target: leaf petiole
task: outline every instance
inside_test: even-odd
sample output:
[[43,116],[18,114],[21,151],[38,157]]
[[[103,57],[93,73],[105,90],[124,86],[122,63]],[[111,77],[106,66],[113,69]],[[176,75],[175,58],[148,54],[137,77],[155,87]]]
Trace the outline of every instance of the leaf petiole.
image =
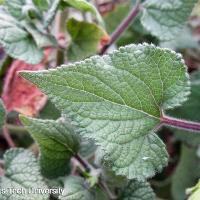
[[200,132],[200,123],[190,121],[174,118],[167,116],[162,116],[161,119],[161,124],[164,124],[170,126],[177,127],[175,128],[190,130],[188,131]]

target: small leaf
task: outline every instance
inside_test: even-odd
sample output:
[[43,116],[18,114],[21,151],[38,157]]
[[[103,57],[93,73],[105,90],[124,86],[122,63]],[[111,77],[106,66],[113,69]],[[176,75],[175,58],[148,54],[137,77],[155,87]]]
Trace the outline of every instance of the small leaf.
[[45,120],[30,118],[24,117],[26,116],[21,116],[20,118],[22,122],[33,137],[38,143],[40,147],[41,154],[40,159],[42,174],[49,178],[54,178],[66,174],[68,170],[67,167],[72,156],[78,152],[79,146],[79,142],[72,128],[65,120],[64,123],[61,119],[57,121],[51,120]]
[[155,200],[156,198],[154,193],[149,183],[147,182],[130,181],[125,187],[123,191],[122,189],[122,193],[119,199],[120,200]]
[[95,15],[100,23],[103,24],[103,21],[97,9],[90,3],[85,0],[62,0],[66,3],[72,7],[81,11],[86,12],[90,12]]
[[186,192],[185,194],[186,189],[193,186],[196,182],[200,176],[200,160],[197,155],[196,152],[196,148],[192,148],[185,146],[187,145],[182,145],[182,148],[180,161],[173,176],[172,181],[172,195],[174,200],[181,200],[186,199]]
[[35,42],[31,37],[15,19],[3,12],[0,12],[0,42],[4,48],[7,53],[12,57],[19,59],[31,64],[35,64],[39,63],[42,59],[43,58],[43,54],[42,49],[38,48]]
[[39,0],[33,0],[33,3],[42,11],[47,11],[49,6],[48,1],[50,0],[41,0],[43,1]]
[[[191,93],[188,98],[189,99],[185,102],[184,102],[182,106],[172,110],[169,113],[168,111],[169,114],[181,119],[182,118],[193,121],[200,121],[200,114],[199,116],[200,104],[199,102],[200,98],[200,71],[193,72],[190,78],[191,82]],[[190,145],[198,146],[200,143],[200,136],[199,134],[189,133],[187,131],[175,129],[175,134],[178,139],[185,142]]]
[[38,30],[33,23],[27,22],[23,22],[23,25],[25,28],[31,35],[35,41],[36,44],[39,48],[52,46],[56,46],[56,40],[52,35],[48,34],[46,34]]
[[5,6],[11,15],[19,20],[23,19],[24,18],[23,7],[26,3],[26,0],[5,0],[4,3]]
[[128,179],[143,179],[147,177],[152,177],[156,172],[161,170],[167,163],[167,153],[162,142],[154,132],[154,130],[160,123],[161,113],[167,109],[172,108],[179,105],[186,100],[189,90],[189,82],[184,63],[181,56],[170,50],[158,48],[153,45],[131,45],[121,48],[113,53],[101,57],[95,56],[80,62],[52,70],[39,72],[22,72],[21,75],[35,84],[43,90],[49,96],[56,106],[72,119],[73,123],[79,127],[80,134],[84,137],[93,139],[101,147],[105,154],[105,164],[109,166],[119,175],[127,176]]
[[59,199],[62,200],[95,200],[93,195],[92,194],[89,190],[89,186],[88,184],[83,178],[74,176],[71,176],[67,177],[64,183],[64,191],[62,195],[60,195]]
[[82,11],[87,12],[93,12],[91,13],[96,14],[96,8],[91,4],[85,0],[62,0],[65,2],[70,5],[70,6]]
[[161,40],[172,40],[176,38],[181,32],[185,25],[188,19],[197,0],[164,0],[148,0],[144,2],[143,7],[144,7],[143,14],[141,21],[144,27],[150,32]]
[[3,125],[4,125],[6,113],[5,110],[2,100],[0,98],[0,130]]
[[22,0],[5,0],[4,7],[8,10],[9,14],[15,18],[15,19],[20,20],[32,20],[33,17],[39,17],[40,15],[40,14],[36,8],[33,4],[32,1]]
[[108,37],[105,31],[100,27],[92,23],[90,23],[82,21],[78,21],[72,18],[73,19],[68,20],[67,25],[67,29],[71,37],[71,44],[68,51],[68,56],[69,60],[74,61],[80,60],[88,57],[94,54],[98,51],[98,47],[100,46],[100,42],[102,38],[107,36]]
[[[49,199],[49,195],[44,193],[45,194],[42,194],[38,192],[32,192],[36,189],[44,189],[42,190],[48,189],[48,188],[43,180],[41,175],[39,166],[35,157],[30,151],[22,149],[12,149],[8,151],[7,151],[4,156],[5,166],[5,176],[1,177],[0,178],[0,188],[2,189],[6,189],[6,193],[1,193],[1,200],[47,200]],[[22,194],[15,192],[9,192],[9,188],[18,190],[17,189],[22,191]]]

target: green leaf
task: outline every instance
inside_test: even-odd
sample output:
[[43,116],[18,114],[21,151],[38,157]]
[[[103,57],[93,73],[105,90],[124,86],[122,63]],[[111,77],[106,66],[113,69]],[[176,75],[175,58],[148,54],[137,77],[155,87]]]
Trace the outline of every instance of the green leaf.
[[26,0],[5,0],[4,3],[5,6],[11,15],[19,20],[23,19],[24,18],[23,7],[26,3]]
[[91,4],[85,0],[62,0],[71,6],[72,7],[79,10],[86,12],[92,12],[90,13],[96,14],[96,8]]
[[95,15],[100,23],[103,24],[103,21],[97,9],[90,3],[85,0],[62,0],[70,6],[78,10],[85,12],[90,12]]
[[161,40],[172,40],[176,38],[181,32],[185,25],[188,19],[197,0],[164,0],[148,0],[144,2],[143,7],[143,15],[141,19],[141,21],[144,27],[150,32]]
[[172,51],[146,44],[141,45],[129,45],[102,57],[98,56],[94,56],[89,59],[52,70],[39,72],[22,72],[21,75],[35,84],[44,91],[63,113],[69,116],[76,125],[80,128],[79,131],[82,136],[93,139],[104,151],[105,164],[107,165],[119,175],[127,176],[128,179],[143,179],[147,177],[152,177],[156,172],[161,170],[167,163],[167,154],[165,146],[159,138],[153,131],[160,123],[161,112],[179,105],[186,100],[190,88],[185,66],[181,56]]
[[31,37],[29,33],[25,31],[21,25],[13,18],[7,14],[1,11],[0,16],[0,42],[4,48],[5,50],[10,56],[20,60],[22,60],[26,62],[31,64],[35,64],[39,63],[42,59],[43,58],[43,54],[42,49],[38,48],[35,42]]
[[147,182],[130,181],[125,187],[122,191],[122,193],[119,199],[120,200],[155,200],[156,198],[154,193],[149,183]]
[[49,5],[48,1],[50,0],[41,0],[43,1],[39,0],[33,0],[33,3],[42,11],[47,11],[49,6]]
[[4,124],[6,115],[6,112],[2,101],[0,98],[0,130],[1,128]]
[[[169,114],[174,116],[178,118],[182,118],[193,121],[200,121],[200,114],[199,116],[200,105],[199,100],[200,102],[200,71],[193,72],[190,78],[191,82],[191,93],[188,98],[189,99],[185,102],[184,102],[182,106],[172,110],[173,111],[168,112]],[[200,144],[200,136],[199,134],[189,133],[188,131],[175,129],[175,133],[177,138],[182,141],[186,142],[188,144],[196,146]]]
[[92,194],[89,190],[89,186],[88,184],[83,178],[74,176],[71,176],[67,177],[64,183],[64,191],[62,195],[60,195],[59,199],[62,200],[95,200],[93,195]]
[[88,139],[82,138],[80,146],[80,148],[79,152],[81,156],[85,157],[89,157],[93,154],[95,153],[97,147],[96,146],[93,141]]
[[68,172],[67,164],[68,165],[71,158],[74,154],[76,154],[79,149],[79,142],[74,132],[72,127],[66,121],[62,121],[62,119],[56,121],[52,120],[45,120],[30,118],[23,116],[19,116],[22,122],[33,137],[39,144],[41,153],[40,158],[41,169],[43,175],[49,178],[53,178],[64,175]]
[[60,118],[61,114],[59,110],[57,109],[53,103],[50,103],[52,102],[48,100],[45,106],[42,110],[39,115],[39,118],[44,119],[50,119],[55,120],[59,118]]
[[[1,193],[1,200],[48,200],[49,196],[48,194],[40,194],[39,192],[33,193],[35,192],[29,192],[38,189],[44,189],[42,190],[48,189],[44,181],[43,180],[41,175],[39,166],[35,157],[30,151],[22,149],[12,149],[8,151],[7,151],[4,156],[5,166],[5,175],[1,177],[0,178],[0,186],[1,190],[5,189],[6,190],[5,194]],[[13,195],[10,191],[9,193],[9,188],[18,190],[22,191],[22,194],[17,194],[17,192],[13,192]]]
[[101,38],[106,35],[105,31],[101,28],[95,24],[82,21],[78,21],[72,18],[73,19],[68,20],[67,25],[67,29],[71,37],[71,43],[68,52],[68,56],[69,60],[74,61],[80,60],[88,57],[96,53],[98,49],[98,47],[100,43]]
[[181,200],[186,199],[186,192],[185,194],[186,189],[193,186],[196,182],[200,176],[200,160],[198,157],[196,151],[198,151],[194,148],[187,147],[186,145],[182,145],[182,148],[180,161],[173,176],[172,181],[172,195],[174,200]]
[[8,10],[9,14],[18,20],[22,20],[26,19],[31,20],[33,16],[34,17],[38,17],[40,15],[38,11],[34,5],[33,6],[32,1],[22,0],[5,0],[4,7]]
[[23,25],[27,31],[28,32],[30,33],[34,40],[36,44],[39,48],[52,46],[56,46],[57,43],[55,38],[51,35],[50,34],[46,34],[38,30],[34,24],[29,22],[23,22]]
[[191,195],[189,197],[188,200],[199,200],[200,198],[200,181],[199,181],[196,186],[193,187],[186,190],[186,193]]
[[193,36],[192,30],[190,30],[190,28],[186,26],[185,29],[184,27],[178,37],[177,36],[174,40],[166,41],[161,42],[160,45],[161,47],[165,47],[171,49],[176,50],[188,48],[194,48],[199,49],[200,47],[200,45],[198,43],[198,39]]

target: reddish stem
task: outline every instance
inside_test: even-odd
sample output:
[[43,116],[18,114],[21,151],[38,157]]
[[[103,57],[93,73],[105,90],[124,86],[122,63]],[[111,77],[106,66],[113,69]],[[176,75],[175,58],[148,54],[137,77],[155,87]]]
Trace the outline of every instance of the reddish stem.
[[8,144],[10,148],[15,148],[16,146],[13,140],[10,135],[8,128],[5,126],[3,128],[3,135]]
[[111,38],[109,42],[109,43],[104,46],[103,47],[100,52],[99,55],[104,55],[102,54],[106,53],[107,49],[118,39],[121,35],[129,26],[135,17],[136,17],[140,10],[140,2],[139,0],[136,4],[136,6],[132,9],[128,15],[121,23],[113,33],[112,32]]
[[199,132],[200,130],[200,123],[190,121],[179,119],[174,118],[167,116],[162,116],[161,119],[161,123],[167,125],[175,127],[181,129],[186,129],[190,131]]

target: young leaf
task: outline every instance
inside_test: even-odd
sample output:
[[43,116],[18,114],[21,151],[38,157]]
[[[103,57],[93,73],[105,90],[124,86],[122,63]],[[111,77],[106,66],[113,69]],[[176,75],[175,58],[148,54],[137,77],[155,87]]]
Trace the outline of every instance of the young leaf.
[[41,154],[40,159],[42,174],[49,178],[54,178],[63,175],[67,174],[67,166],[72,156],[76,154],[79,149],[79,142],[74,132],[72,127],[66,122],[62,122],[61,118],[59,121],[49,120],[45,120],[30,118],[23,116],[19,116],[22,122],[33,137],[38,143],[40,147]]
[[90,3],[85,0],[62,0],[66,3],[72,7],[81,11],[86,12],[90,12],[96,16],[99,22],[103,24],[103,21],[99,13],[95,7]]
[[39,63],[42,59],[43,58],[43,54],[42,49],[38,48],[35,42],[30,36],[16,20],[4,12],[0,12],[0,43],[1,43],[5,50],[10,56],[20,60],[22,60],[26,62],[31,64],[35,64]]
[[5,120],[5,116],[6,114],[4,106],[2,101],[0,98],[0,130],[1,128],[4,124]]
[[33,5],[32,1],[22,0],[5,0],[4,7],[8,10],[9,14],[15,18],[15,19],[20,20],[31,20],[31,17],[35,17],[40,15],[38,11],[34,5]]
[[144,7],[143,11],[143,15],[141,19],[141,21],[144,27],[150,32],[161,40],[172,40],[176,38],[181,32],[185,25],[188,19],[197,0],[172,0],[174,1],[168,0],[148,0],[144,2],[143,7]]
[[4,4],[8,11],[11,15],[19,20],[23,19],[24,18],[23,7],[26,4],[26,0],[5,0],[4,3]]
[[[22,149],[12,149],[8,151],[7,151],[4,156],[5,166],[5,176],[0,177],[0,188],[2,189],[6,189],[6,193],[1,193],[1,200],[20,200],[24,199],[37,200],[48,200],[49,196],[48,194],[42,194],[38,192],[32,192],[36,189],[44,189],[42,190],[48,189],[48,188],[43,180],[41,175],[39,166],[35,157],[30,151]],[[9,188],[15,190],[23,191],[22,192],[22,194],[15,192],[9,191]]]
[[43,1],[39,0],[33,0],[33,3],[42,11],[47,11],[49,6],[49,2],[48,4],[49,0],[41,0]]
[[56,44],[56,40],[52,35],[43,33],[44,32],[39,31],[33,23],[27,22],[23,22],[23,25],[27,31],[28,32],[30,33],[34,40],[36,44],[39,48],[53,46],[57,45]]
[[74,199],[83,200],[94,200],[94,196],[92,194],[89,190],[89,186],[85,181],[83,178],[74,176],[70,176],[66,178],[64,185],[64,193],[58,198],[61,200],[76,200]]
[[[200,98],[200,71],[193,72],[190,78],[191,82],[191,93],[189,96],[187,101],[183,103],[183,105],[169,112],[169,114],[181,119],[182,118],[184,117],[185,119],[193,121],[200,121],[200,116],[199,114],[200,106],[199,102]],[[188,131],[180,130],[175,130],[176,137],[180,140],[185,142],[191,145],[198,146],[200,143],[200,135],[198,134],[189,134]]]
[[172,195],[174,200],[181,200],[186,199],[186,192],[185,194],[186,189],[193,186],[196,182],[200,176],[200,160],[197,155],[196,150],[197,152],[196,148],[190,148],[185,145],[182,145],[181,158],[179,163],[173,176],[172,181]]
[[130,181],[125,187],[122,191],[122,193],[119,199],[120,200],[155,200],[156,198],[154,193],[149,183],[147,182]]
[[68,51],[68,56],[69,60],[74,61],[80,60],[88,57],[96,53],[100,44],[101,39],[104,37],[108,37],[105,31],[100,27],[92,23],[90,23],[82,21],[78,21],[72,18],[73,19],[68,20],[67,25],[67,29],[71,37],[71,44]]
[[70,6],[75,8],[76,9],[86,12],[90,12],[94,14],[96,14],[96,8],[91,4],[85,0],[62,0],[65,2],[70,5]]
[[104,161],[119,175],[127,176],[130,179],[136,178],[141,179],[148,177],[152,177],[156,172],[161,170],[167,163],[167,153],[162,142],[154,132],[155,127],[159,125],[162,111],[180,105],[186,98],[189,92],[188,76],[186,74],[186,67],[180,55],[170,50],[158,48],[153,45],[145,44],[141,45],[129,45],[102,57],[95,56],[80,62],[52,70],[39,72],[22,72],[21,75],[39,87],[48,95],[58,108],[71,117],[72,121],[80,128],[79,132],[84,137],[90,138],[96,141],[96,144],[101,146],[105,153]]

